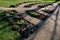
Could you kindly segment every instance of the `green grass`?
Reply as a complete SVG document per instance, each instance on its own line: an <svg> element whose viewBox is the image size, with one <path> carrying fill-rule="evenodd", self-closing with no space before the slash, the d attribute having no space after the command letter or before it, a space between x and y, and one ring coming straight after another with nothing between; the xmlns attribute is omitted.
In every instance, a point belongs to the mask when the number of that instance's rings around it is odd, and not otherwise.
<svg viewBox="0 0 60 40"><path fill-rule="evenodd" d="M9 27L8 22L3 21L1 22L0 23L0 40L14 40L20 37L20 35L17 31L13 31L11 30L12 26L10 26Z"/></svg>
<svg viewBox="0 0 60 40"><path fill-rule="evenodd" d="M20 3L30 1L55 1L53 0L0 0L0 7L9 7L10 5L14 5Z"/></svg>
<svg viewBox="0 0 60 40"><path fill-rule="evenodd" d="M14 26L10 26L7 20L3 20L5 21L1 20L1 19L3 16L1 15L5 13L1 13L5 11L0 11L0 36L0 40L23 40L25 39L20 37L22 36L18 33L20 32L14 31L12 31L12 27ZM2 17L1 18L1 16L2 16Z"/></svg>
<svg viewBox="0 0 60 40"><path fill-rule="evenodd" d="M30 16L37 17L38 17L40 16L41 15L35 12L31 12Z"/></svg>

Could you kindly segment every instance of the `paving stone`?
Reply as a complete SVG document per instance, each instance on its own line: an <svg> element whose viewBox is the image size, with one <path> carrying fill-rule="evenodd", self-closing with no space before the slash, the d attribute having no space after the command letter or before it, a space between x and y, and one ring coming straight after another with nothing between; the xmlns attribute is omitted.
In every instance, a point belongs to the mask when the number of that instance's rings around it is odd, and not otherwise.
<svg viewBox="0 0 60 40"><path fill-rule="evenodd" d="M54 5L55 4L54 2L53 6L51 5L43 8L39 10L36 11L43 14L45 14L39 11L43 10L54 10L54 9L57 5L58 4Z"/></svg>
<svg viewBox="0 0 60 40"><path fill-rule="evenodd" d="M36 25L41 21L39 19L35 18L32 17L28 15L29 16L24 17L24 19L35 25Z"/></svg>
<svg viewBox="0 0 60 40"><path fill-rule="evenodd" d="M30 22L34 24L35 25L36 25L42 20L36 19L38 18L33 18Z"/></svg>
<svg viewBox="0 0 60 40"><path fill-rule="evenodd" d="M56 16L54 15L52 15L51 18L52 20L56 20Z"/></svg>
<svg viewBox="0 0 60 40"><path fill-rule="evenodd" d="M36 11L39 13L44 15L48 15L48 13L41 11Z"/></svg>
<svg viewBox="0 0 60 40"><path fill-rule="evenodd" d="M21 16L23 17L28 16L26 13L22 13Z"/></svg>
<svg viewBox="0 0 60 40"><path fill-rule="evenodd" d="M53 31L54 25L53 23L49 23L43 26L45 27L41 29L43 30L39 30L38 34L36 35L34 40L50 40L51 35Z"/></svg>
<svg viewBox="0 0 60 40"><path fill-rule="evenodd" d="M33 18L34 17L32 17L28 15L24 17L24 19L30 22Z"/></svg>

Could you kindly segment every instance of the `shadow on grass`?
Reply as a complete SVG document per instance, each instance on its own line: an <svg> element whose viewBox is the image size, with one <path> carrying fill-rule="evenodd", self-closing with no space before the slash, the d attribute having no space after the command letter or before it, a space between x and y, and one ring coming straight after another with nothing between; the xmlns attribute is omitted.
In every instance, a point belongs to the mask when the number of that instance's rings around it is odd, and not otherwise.
<svg viewBox="0 0 60 40"><path fill-rule="evenodd" d="M51 40L54 40L55 38L57 26L58 17L59 13L59 8L58 11L56 15L56 20L55 21L54 28L51 38Z"/></svg>

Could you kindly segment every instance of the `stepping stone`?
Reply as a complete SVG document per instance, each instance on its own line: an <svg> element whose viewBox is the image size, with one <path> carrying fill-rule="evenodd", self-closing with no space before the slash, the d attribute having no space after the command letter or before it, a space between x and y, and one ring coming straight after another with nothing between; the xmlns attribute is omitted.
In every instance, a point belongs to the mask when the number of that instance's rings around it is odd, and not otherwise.
<svg viewBox="0 0 60 40"><path fill-rule="evenodd" d="M56 19L56 15L52 15L54 16L51 16L51 19L55 21Z"/></svg>
<svg viewBox="0 0 60 40"><path fill-rule="evenodd" d="M23 17L27 16L27 14L25 13L23 13L22 16Z"/></svg>
<svg viewBox="0 0 60 40"><path fill-rule="evenodd" d="M34 18L28 15L24 17L25 20L30 21Z"/></svg>
<svg viewBox="0 0 60 40"><path fill-rule="evenodd" d="M35 25L36 25L42 20L36 19L38 18L33 18L30 22Z"/></svg>
<svg viewBox="0 0 60 40"><path fill-rule="evenodd" d="M26 15L28 16L24 17L25 20L35 25L36 25L41 21L39 19L31 17L32 16Z"/></svg>
<svg viewBox="0 0 60 40"><path fill-rule="evenodd" d="M52 7L52 5L46 7L45 10L51 10L55 9L55 8L58 4L55 5L54 3Z"/></svg>
<svg viewBox="0 0 60 40"><path fill-rule="evenodd" d="M41 9L42 10L51 10L55 8L53 7L55 7L59 4L55 3L53 4L48 6ZM55 6L55 4L56 4L56 5Z"/></svg>
<svg viewBox="0 0 60 40"><path fill-rule="evenodd" d="M52 5L54 6L49 5L49 6L42 8L39 10L36 11L39 12L42 10L52 10L58 5Z"/></svg>
<svg viewBox="0 0 60 40"><path fill-rule="evenodd" d="M48 15L48 13L41 11L37 11L39 14Z"/></svg>

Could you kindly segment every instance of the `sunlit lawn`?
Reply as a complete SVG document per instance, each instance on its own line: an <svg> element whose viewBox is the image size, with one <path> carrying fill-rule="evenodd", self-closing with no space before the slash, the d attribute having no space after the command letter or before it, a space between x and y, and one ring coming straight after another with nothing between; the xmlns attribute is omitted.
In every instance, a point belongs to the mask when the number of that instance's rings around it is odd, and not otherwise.
<svg viewBox="0 0 60 40"><path fill-rule="evenodd" d="M3 7L1 6L5 7L9 7L10 5L14 5L20 3L30 1L55 1L53 0L0 0L0 6Z"/></svg>
<svg viewBox="0 0 60 40"><path fill-rule="evenodd" d="M20 37L19 33L15 31L13 31L11 30L12 26L10 26L9 27L8 22L3 21L1 22L0 23L0 40L14 40L18 38L19 37Z"/></svg>

